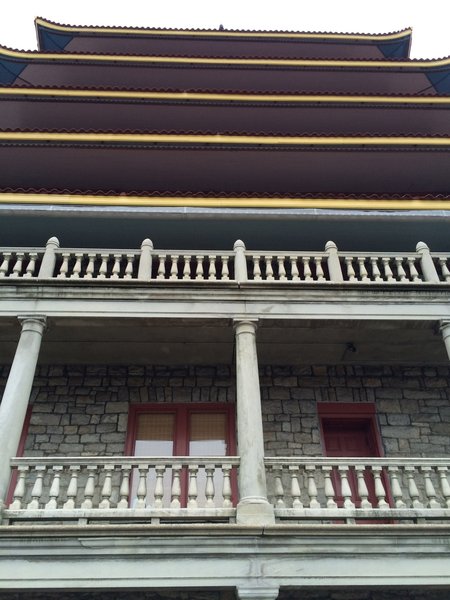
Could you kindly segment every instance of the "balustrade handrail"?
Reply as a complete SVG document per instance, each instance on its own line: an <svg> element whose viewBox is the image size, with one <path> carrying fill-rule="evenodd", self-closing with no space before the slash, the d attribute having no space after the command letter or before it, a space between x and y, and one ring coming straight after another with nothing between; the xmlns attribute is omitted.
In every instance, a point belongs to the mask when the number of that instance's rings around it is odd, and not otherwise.
<svg viewBox="0 0 450 600"><path fill-rule="evenodd" d="M450 457L438 458L404 457L397 458L385 457L290 457L268 457L264 459L266 466L288 466L292 465L301 466L336 466L340 465L361 466L379 466L383 467L396 466L400 467L407 466L414 466L419 467L424 466L446 466L450 467Z"/></svg>
<svg viewBox="0 0 450 600"><path fill-rule="evenodd" d="M169 466L175 464L183 466L188 466L192 464L202 465L209 464L228 464L234 466L239 466L239 456L210 456L206 457L194 456L168 456L164 457L146 456L98 456L94 457L80 456L65 456L63 457L47 456L45 457L15 457L10 460L10 465L13 467L28 466L32 467L39 466L44 466L48 467L57 466L69 466L73 465L86 466L98 465L135 466L142 464L148 464L154 466Z"/></svg>

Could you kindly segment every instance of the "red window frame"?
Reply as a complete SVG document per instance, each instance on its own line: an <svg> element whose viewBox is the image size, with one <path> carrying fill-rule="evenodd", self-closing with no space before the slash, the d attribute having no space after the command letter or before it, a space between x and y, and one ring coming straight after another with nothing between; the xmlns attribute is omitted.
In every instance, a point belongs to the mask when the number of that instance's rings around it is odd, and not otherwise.
<svg viewBox="0 0 450 600"><path fill-rule="evenodd" d="M227 433L228 439L226 456L236 456L235 405L222 403L194 403L190 404L176 403L167 404L161 403L147 403L145 404L131 404L129 409L126 442L124 451L126 456L134 456L134 452L137 429L137 418L140 414L157 413L171 413L175 415L175 424L173 456L188 456L190 414L210 412L215 413L225 413L227 417ZM235 506L238 497L237 474L234 467L231 474L232 501ZM183 491L181 501L185 506L187 498L186 472L182 472L181 481Z"/></svg>

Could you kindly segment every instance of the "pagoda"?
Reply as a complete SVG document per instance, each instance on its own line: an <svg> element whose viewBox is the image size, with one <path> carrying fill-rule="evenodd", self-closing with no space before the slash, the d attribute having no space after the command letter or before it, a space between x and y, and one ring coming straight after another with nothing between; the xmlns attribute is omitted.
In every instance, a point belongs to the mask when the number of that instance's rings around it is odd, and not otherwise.
<svg viewBox="0 0 450 600"><path fill-rule="evenodd" d="M120 590L120 598L214 600L354 600L362 589L364 600L445 600L450 588L450 236L450 59L411 60L411 29L385 34L353 34L68 26L36 18L38 51L0 50L0 302L0 586L28 600L47 598L107 600Z"/></svg>

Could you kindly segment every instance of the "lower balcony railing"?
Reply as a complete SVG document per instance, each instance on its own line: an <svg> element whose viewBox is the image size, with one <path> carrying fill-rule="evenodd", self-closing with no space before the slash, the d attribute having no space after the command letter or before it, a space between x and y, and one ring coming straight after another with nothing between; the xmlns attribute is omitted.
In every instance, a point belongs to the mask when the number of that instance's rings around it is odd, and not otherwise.
<svg viewBox="0 0 450 600"><path fill-rule="evenodd" d="M80 524L101 520L108 522L132 522L136 519L153 523L205 521L234 522L236 518L238 457L51 457L41 458L14 458L11 463L14 472L11 497L3 513L3 524L12 524L22 521L47 523L76 522ZM450 459L436 458L304 458L265 458L269 501L273 504L276 520L312 521L329 523L356 522L409 523L429 521L442 522L450 520Z"/></svg>

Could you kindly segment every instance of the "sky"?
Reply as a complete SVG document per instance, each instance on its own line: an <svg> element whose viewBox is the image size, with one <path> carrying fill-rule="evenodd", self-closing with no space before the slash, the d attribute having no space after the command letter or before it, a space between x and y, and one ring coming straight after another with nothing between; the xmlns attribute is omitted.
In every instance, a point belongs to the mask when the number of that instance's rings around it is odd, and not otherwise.
<svg viewBox="0 0 450 600"><path fill-rule="evenodd" d="M262 30L266 29L302 31L385 33L413 27L412 58L438 58L450 55L450 0L224 0L108 0L3 0L2 14L0 20L0 45L20 49L37 49L34 18L40 16L56 22L74 25L111 25L179 28L218 28L220 24L227 28Z"/></svg>

